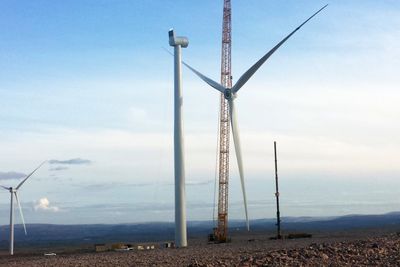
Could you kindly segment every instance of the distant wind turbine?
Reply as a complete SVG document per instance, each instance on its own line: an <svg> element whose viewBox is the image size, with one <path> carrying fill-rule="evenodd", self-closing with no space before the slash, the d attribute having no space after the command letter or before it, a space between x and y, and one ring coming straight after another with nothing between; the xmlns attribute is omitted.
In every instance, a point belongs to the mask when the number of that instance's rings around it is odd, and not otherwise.
<svg viewBox="0 0 400 267"><path fill-rule="evenodd" d="M227 88L215 81L207 77L186 63L182 61L182 63L198 76L209 85L217 90L223 94L229 105L230 118L235 149L237 161L241 182L245 212L247 227L249 231L249 219L248 214L246 193L244 179L244 175L240 142L237 121L237 114L235 108L234 101L237 96L237 92L242 88L253 75L267 60L278 48L282 45L296 32L305 24L325 8L329 5L325 5L305 21L275 46L252 66L243 74L232 88Z"/></svg>
<svg viewBox="0 0 400 267"><path fill-rule="evenodd" d="M45 161L42 163L33 171L20 182L17 187L13 188L14 187L8 187L1 185L0 186L1 187L6 190L10 192L11 197L10 210L10 255L14 255L14 195L16 200L19 210L23 226L25 234L27 236L27 232L24 219L22 210L18 196L18 191L19 189L27 180L29 178L47 161Z"/></svg>

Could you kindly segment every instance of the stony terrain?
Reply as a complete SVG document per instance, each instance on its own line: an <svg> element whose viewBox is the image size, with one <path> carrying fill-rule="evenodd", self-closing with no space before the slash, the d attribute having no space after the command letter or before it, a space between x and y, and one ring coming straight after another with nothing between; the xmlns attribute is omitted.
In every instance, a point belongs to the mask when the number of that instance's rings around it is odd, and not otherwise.
<svg viewBox="0 0 400 267"><path fill-rule="evenodd" d="M370 234L364 238L360 237L361 231L357 234L335 235L321 235L311 239L287 240L275 240L247 238L243 236L235 238L232 243L222 244L205 244L204 240L191 240L190 247L183 249L158 249L146 251L83 253L59 254L48 258L41 255L0 256L0 266L347 266L400 266L400 234L396 233L386 234Z"/></svg>

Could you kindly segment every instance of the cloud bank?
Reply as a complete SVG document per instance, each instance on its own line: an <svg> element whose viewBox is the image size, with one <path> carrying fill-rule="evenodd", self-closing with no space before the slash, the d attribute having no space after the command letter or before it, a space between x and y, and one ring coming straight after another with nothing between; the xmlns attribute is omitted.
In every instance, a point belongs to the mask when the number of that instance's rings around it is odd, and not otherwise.
<svg viewBox="0 0 400 267"><path fill-rule="evenodd" d="M87 159L75 158L74 159L64 160L59 160L53 159L48 161L50 165L51 164L55 164L70 165L87 165L92 163L92 161Z"/></svg>
<svg viewBox="0 0 400 267"><path fill-rule="evenodd" d="M23 177L28 176L26 174L18 172L10 171L12 172L0 172L0 180L6 180L19 179Z"/></svg>
<svg viewBox="0 0 400 267"><path fill-rule="evenodd" d="M51 171L60 171L70 169L68 167L64 166L59 166L55 167L48 169Z"/></svg>

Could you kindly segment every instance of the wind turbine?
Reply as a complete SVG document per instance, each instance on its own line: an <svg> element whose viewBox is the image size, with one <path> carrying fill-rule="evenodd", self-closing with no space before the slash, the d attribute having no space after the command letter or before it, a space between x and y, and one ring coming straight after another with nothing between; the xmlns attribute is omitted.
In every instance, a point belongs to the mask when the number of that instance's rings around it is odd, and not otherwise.
<svg viewBox="0 0 400 267"><path fill-rule="evenodd" d="M238 128L237 121L237 113L235 109L235 100L237 96L237 92L241 89L254 74L267 60L277 49L281 46L296 32L305 24L325 8L329 5L325 5L305 21L276 45L252 66L243 74L232 88L228 88L213 80L204 75L186 63L182 61L182 63L198 76L209 85L223 94L226 100L228 101L231 125L236 155L240 178L244 204L246 220L247 229L249 230L249 222L246 193L244 179L244 175L242 157L240 141Z"/></svg>
<svg viewBox="0 0 400 267"><path fill-rule="evenodd" d="M10 246L9 251L10 249L10 255L14 255L14 195L16 200L19 210L23 226L25 234L27 236L27 232L24 219L23 214L18 195L18 191L22 185L26 182L26 180L32 176L46 161L42 163L34 170L19 183L15 188L13 187L8 187L1 185L0 186L1 187L6 190L10 192L11 197L10 210Z"/></svg>
<svg viewBox="0 0 400 267"><path fill-rule="evenodd" d="M183 101L181 83L182 83L181 72L181 48L185 48L188 47L189 41L187 37L176 37L172 28L169 32L169 45L174 47L174 163L175 185L175 243L177 247L186 247L187 245L186 207L185 188L184 140L183 135L183 128L182 109Z"/></svg>

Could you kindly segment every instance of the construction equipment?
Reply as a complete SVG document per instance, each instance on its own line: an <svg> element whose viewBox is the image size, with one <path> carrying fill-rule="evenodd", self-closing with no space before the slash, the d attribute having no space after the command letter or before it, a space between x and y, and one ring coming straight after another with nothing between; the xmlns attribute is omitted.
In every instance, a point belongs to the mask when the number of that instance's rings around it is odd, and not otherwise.
<svg viewBox="0 0 400 267"><path fill-rule="evenodd" d="M229 152L230 124L228 100L225 98L223 93L221 93L220 100L219 131L219 142L218 175L219 179L218 202L218 210L217 225L212 234L209 235L209 241L216 242L227 242L228 218L228 199L229 165ZM231 61L231 0L224 0L223 15L222 40L221 69L221 85L227 88L232 88Z"/></svg>
<svg viewBox="0 0 400 267"><path fill-rule="evenodd" d="M234 106L234 100L237 96L237 93L255 73L269 58L276 51L295 33L304 25L315 16L324 9L327 5L321 8L277 44L253 65L241 76L232 88L231 61L231 0L224 0L222 42L221 75L221 82L220 84L212 80L184 62L182 63L209 85L221 93L219 125L219 150L218 167L219 173L218 208L217 226L209 237L209 241L221 243L228 241L228 195L229 173L229 127L231 122L232 130L241 183L247 226L247 230L249 230L249 220L248 216L246 194L244 182L244 174L237 123L237 115Z"/></svg>

